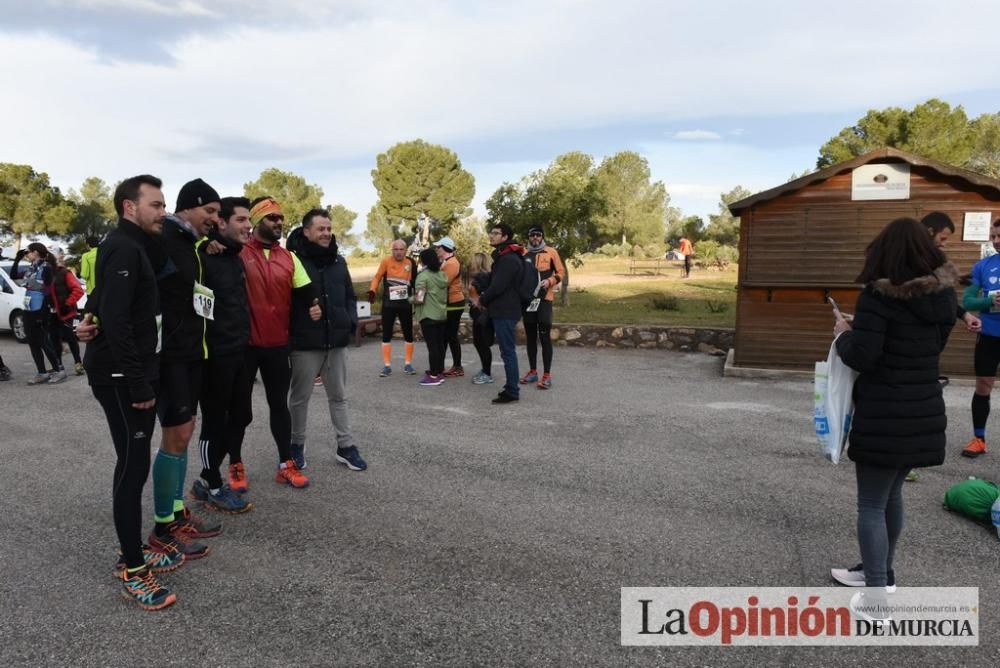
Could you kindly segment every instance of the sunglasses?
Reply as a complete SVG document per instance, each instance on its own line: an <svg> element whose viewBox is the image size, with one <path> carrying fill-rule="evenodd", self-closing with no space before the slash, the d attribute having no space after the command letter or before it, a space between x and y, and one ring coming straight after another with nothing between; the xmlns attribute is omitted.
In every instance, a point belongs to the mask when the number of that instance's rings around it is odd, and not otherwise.
<svg viewBox="0 0 1000 668"><path fill-rule="evenodd" d="M265 220L266 219L271 222L284 222L284 216L280 214L270 214L265 216Z"/></svg>
<svg viewBox="0 0 1000 668"><path fill-rule="evenodd" d="M534 232L536 233L529 233L528 237L541 237L544 235L541 233Z"/></svg>

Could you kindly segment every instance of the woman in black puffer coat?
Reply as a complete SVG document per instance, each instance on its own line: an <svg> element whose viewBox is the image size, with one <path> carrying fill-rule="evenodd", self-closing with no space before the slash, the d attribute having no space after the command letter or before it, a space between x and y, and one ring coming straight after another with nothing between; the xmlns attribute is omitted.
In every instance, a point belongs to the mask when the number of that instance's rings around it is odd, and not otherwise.
<svg viewBox="0 0 1000 668"><path fill-rule="evenodd" d="M863 270L857 280L865 286L857 301L854 319L850 325L838 312L835 327L837 350L843 362L860 373L854 387L855 410L847 454L856 464L858 499L858 538L863 561L864 585L885 591L892 568L895 546L903 525L902 482L911 468L940 465L945 459L946 414L939 377L939 357L955 321L957 272L916 220L905 218L892 221L869 245Z"/></svg>

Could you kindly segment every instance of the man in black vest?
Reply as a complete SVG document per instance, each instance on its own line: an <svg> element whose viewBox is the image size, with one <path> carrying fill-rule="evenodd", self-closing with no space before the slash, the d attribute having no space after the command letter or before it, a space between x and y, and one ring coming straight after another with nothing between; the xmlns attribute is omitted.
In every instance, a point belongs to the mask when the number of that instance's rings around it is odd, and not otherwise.
<svg viewBox="0 0 1000 668"><path fill-rule="evenodd" d="M320 296L310 301L300 295L293 296L290 335L292 376L289 403L292 424L291 451L297 466L303 470L306 466L304 455L308 405L317 376L321 377L327 394L330 414L337 441L336 460L354 471L364 471L368 466L360 455L351 435L346 404L346 349L357 327L356 297L346 261L339 255L328 212L323 209L313 209L304 215L301 227L290 234L287 246L297 255ZM323 316L317 321L310 318L309 310L318 301Z"/></svg>

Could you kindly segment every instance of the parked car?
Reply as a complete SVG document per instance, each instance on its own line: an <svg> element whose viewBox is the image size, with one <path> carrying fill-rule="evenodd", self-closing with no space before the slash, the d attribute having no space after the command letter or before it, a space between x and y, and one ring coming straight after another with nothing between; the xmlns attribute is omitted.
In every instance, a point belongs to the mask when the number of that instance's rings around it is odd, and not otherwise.
<svg viewBox="0 0 1000 668"><path fill-rule="evenodd" d="M10 276L14 261L7 259L0 261L0 331L12 331L15 338L18 342L27 343L27 332L24 324L25 290L20 284L20 276L16 277ZM86 303L86 295L77 303L78 308L82 310ZM23 272L26 264L19 265L19 274Z"/></svg>

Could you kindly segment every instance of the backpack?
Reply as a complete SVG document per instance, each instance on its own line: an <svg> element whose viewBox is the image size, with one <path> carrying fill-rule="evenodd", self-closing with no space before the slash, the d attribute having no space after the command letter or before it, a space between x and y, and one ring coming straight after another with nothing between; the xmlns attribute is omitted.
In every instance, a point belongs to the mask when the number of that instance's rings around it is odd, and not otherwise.
<svg viewBox="0 0 1000 668"><path fill-rule="evenodd" d="M520 278L518 282L518 293L523 305L527 305L539 296L540 291L541 277L535 265L533 256L529 255L522 256L522 269Z"/></svg>
<svg viewBox="0 0 1000 668"><path fill-rule="evenodd" d="M991 524L991 509L992 505L1000 495L997 485L988 481L973 478L959 482L948 489L943 500L946 508L982 523Z"/></svg>

